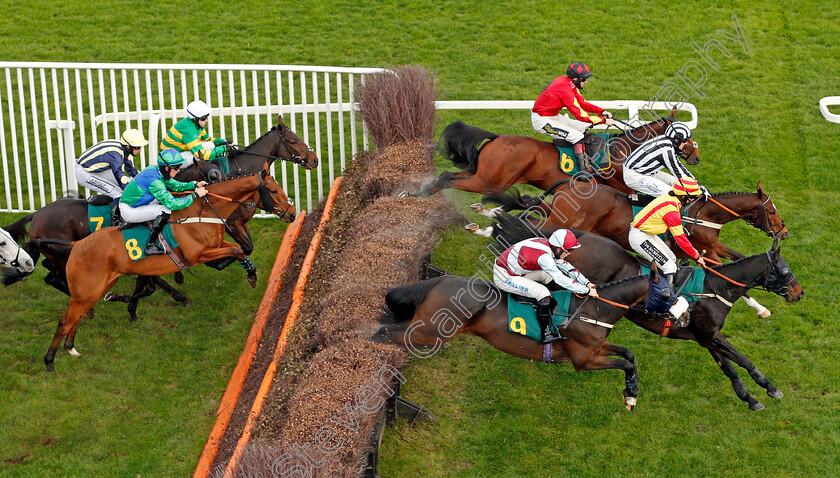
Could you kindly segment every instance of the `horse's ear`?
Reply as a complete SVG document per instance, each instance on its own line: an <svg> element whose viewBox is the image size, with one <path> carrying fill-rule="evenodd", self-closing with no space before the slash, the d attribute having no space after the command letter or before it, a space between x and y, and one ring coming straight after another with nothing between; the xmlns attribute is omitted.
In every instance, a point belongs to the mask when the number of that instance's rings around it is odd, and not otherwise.
<svg viewBox="0 0 840 478"><path fill-rule="evenodd" d="M676 117L677 111L677 106L675 105L672 110L671 117L674 118Z"/></svg>
<svg viewBox="0 0 840 478"><path fill-rule="evenodd" d="M762 186L760 180L757 185L757 192L759 197L763 197L764 194Z"/></svg>
<svg viewBox="0 0 840 478"><path fill-rule="evenodd" d="M267 172L269 167L269 162L267 161L263 163L262 170L265 172Z"/></svg>
<svg viewBox="0 0 840 478"><path fill-rule="evenodd" d="M279 116L278 114L278 124L282 126L285 125L284 119L281 113Z"/></svg>
<svg viewBox="0 0 840 478"><path fill-rule="evenodd" d="M778 237L774 237L773 242L770 250L778 254L779 248L779 239Z"/></svg>
<svg viewBox="0 0 840 478"><path fill-rule="evenodd" d="M652 261L651 264L650 276L651 280L655 283L659 283L658 270L657 263L654 261Z"/></svg>

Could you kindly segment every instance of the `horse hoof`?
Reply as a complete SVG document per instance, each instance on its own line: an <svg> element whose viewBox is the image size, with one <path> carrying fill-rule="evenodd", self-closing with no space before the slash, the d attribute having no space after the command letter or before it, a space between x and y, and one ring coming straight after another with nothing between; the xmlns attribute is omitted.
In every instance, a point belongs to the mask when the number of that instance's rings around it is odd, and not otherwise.
<svg viewBox="0 0 840 478"><path fill-rule="evenodd" d="M475 223L470 223L465 226L464 225L465 230L469 231L476 234L479 228L479 225Z"/></svg>
<svg viewBox="0 0 840 478"><path fill-rule="evenodd" d="M483 212L484 208L483 204L479 203L474 203L470 205L470 207L474 212L479 213Z"/></svg>
<svg viewBox="0 0 840 478"><path fill-rule="evenodd" d="M635 408L636 404L636 397L625 397L625 407L626 407L628 411L633 412Z"/></svg>
<svg viewBox="0 0 840 478"><path fill-rule="evenodd" d="M771 312L770 310L765 308L763 311L758 313L758 316L761 318L767 318L771 316Z"/></svg>
<svg viewBox="0 0 840 478"><path fill-rule="evenodd" d="M51 373L53 373L55 372L54 363L52 362L47 362L46 365L47 371Z"/></svg>
<svg viewBox="0 0 840 478"><path fill-rule="evenodd" d="M257 280L256 276L248 276L247 278L248 284L251 286L249 287L255 288L257 284Z"/></svg>
<svg viewBox="0 0 840 478"><path fill-rule="evenodd" d="M191 300L186 300L179 303L185 307L190 307L192 304Z"/></svg>
<svg viewBox="0 0 840 478"><path fill-rule="evenodd" d="M66 351L68 352L68 353L73 356L79 356L81 355L74 347Z"/></svg>
<svg viewBox="0 0 840 478"><path fill-rule="evenodd" d="M103 298L103 301L111 301L115 296L115 295L112 291L108 291Z"/></svg>
<svg viewBox="0 0 840 478"><path fill-rule="evenodd" d="M765 407L762 403L758 402L757 402L754 404L750 405L750 409L754 411L758 411L764 409Z"/></svg>
<svg viewBox="0 0 840 478"><path fill-rule="evenodd" d="M767 395L772 398L777 399L781 398L785 395L782 392L777 389L778 390L772 391L774 392L768 391L767 390Z"/></svg>

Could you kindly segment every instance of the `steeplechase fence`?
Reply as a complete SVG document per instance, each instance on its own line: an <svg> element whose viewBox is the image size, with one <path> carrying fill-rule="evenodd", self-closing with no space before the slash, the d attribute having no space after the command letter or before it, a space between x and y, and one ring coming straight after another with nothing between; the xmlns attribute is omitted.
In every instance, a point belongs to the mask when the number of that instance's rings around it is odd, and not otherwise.
<svg viewBox="0 0 840 478"><path fill-rule="evenodd" d="M104 63L0 62L0 212L32 212L59 198L68 191L79 191L73 168L76 158L87 148L99 141L118 138L123 130L133 127L141 130L151 142L134 161L140 170L157 156L159 141L171 125L185 116L186 104L196 99L204 100L214 110L207 127L211 135L231 139L237 144L249 144L276 124L278 114L313 149L321 161L315 170L305 170L288 162L274 162L271 171L300 209L311 210L327 193L330 185L356 153L371 147L354 100L355 85L367 76L387 69L281 65L140 64ZM645 109L667 112L672 106L663 102L627 101L597 101L598 105L615 112L626 111L628 121L641 125L648 117L639 113ZM528 110L534 101L439 101L438 109L459 110ZM695 106L684 102L677 109L691 113L690 127L698 124Z"/></svg>

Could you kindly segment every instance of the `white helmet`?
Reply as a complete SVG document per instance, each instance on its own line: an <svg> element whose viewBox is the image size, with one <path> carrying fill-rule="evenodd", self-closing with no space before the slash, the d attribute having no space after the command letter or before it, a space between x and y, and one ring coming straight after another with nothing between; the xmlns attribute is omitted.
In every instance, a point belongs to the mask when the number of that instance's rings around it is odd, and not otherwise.
<svg viewBox="0 0 840 478"><path fill-rule="evenodd" d="M201 119L206 117L210 115L211 111L210 107L203 101L199 100L196 100L188 104L186 110L188 117L196 119Z"/></svg>
<svg viewBox="0 0 840 478"><path fill-rule="evenodd" d="M130 146L134 148L139 148L144 146L148 144L148 141L144 137L141 131L134 129L126 129L120 138L120 142L125 145Z"/></svg>

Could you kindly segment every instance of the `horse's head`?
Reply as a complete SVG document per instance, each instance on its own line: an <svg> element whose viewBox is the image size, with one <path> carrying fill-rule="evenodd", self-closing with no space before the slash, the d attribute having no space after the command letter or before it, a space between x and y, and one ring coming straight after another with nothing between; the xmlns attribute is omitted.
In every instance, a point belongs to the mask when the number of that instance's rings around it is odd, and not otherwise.
<svg viewBox="0 0 840 478"><path fill-rule="evenodd" d="M764 289L786 298L787 302L794 302L800 300L804 293L804 291L785 260L781 255L778 246L778 240L774 240L773 248L766 253L769 260L769 270L763 285Z"/></svg>
<svg viewBox="0 0 840 478"><path fill-rule="evenodd" d="M303 165L307 169L313 169L318 166L319 161L317 156L311 148L290 128L285 123L282 116L279 116L279 121L276 130L280 139L274 154L280 158L289 160L297 164Z"/></svg>
<svg viewBox="0 0 840 478"><path fill-rule="evenodd" d="M775 239L783 240L790 234L769 195L764 192L760 181L757 186L757 196L761 206L759 209L759 216L756 223L762 230Z"/></svg>
<svg viewBox="0 0 840 478"><path fill-rule="evenodd" d="M274 178L264 171L260 175L260 185L258 189L260 199L259 204L260 208L279 217L288 223L293 222L296 216L296 211L293 203L286 194Z"/></svg>
<svg viewBox="0 0 840 478"><path fill-rule="evenodd" d="M700 151L697 142L690 138L688 140L677 148L677 152L678 156L685 160L687 164L692 165L698 165L700 158Z"/></svg>
<svg viewBox="0 0 840 478"><path fill-rule="evenodd" d="M29 254L21 247L16 243L8 232L0 228L0 265L13 267L22 273L31 273L34 269L34 262Z"/></svg>

